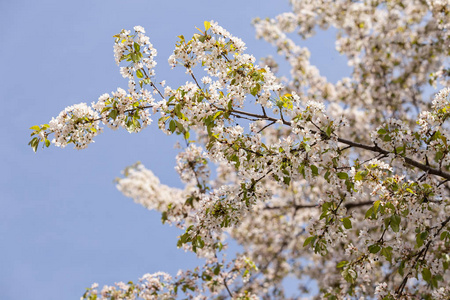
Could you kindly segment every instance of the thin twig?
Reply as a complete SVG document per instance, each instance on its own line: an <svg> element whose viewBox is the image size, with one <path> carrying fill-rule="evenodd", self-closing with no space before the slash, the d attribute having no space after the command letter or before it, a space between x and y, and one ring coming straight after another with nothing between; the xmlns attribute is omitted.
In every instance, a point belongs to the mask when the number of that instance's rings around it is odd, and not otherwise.
<svg viewBox="0 0 450 300"><path fill-rule="evenodd" d="M260 129L257 133L259 133L263 131L265 129L276 123L277 122L273 121L272 122L266 125Z"/></svg>
<svg viewBox="0 0 450 300"><path fill-rule="evenodd" d="M230 290L226 282L226 278L223 278L223 282L226 289L231 298L233 298L233 295Z"/></svg>

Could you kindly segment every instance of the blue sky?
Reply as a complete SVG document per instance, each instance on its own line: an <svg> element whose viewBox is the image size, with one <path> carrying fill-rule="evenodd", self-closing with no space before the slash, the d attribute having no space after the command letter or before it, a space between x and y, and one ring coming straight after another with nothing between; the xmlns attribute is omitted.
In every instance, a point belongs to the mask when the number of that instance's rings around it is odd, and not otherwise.
<svg viewBox="0 0 450 300"><path fill-rule="evenodd" d="M135 280L144 274L159 271L174 273L179 269L193 267L198 264L194 256L176 248L177 237L181 232L172 227L161 225L159 213L149 211L121 195L115 188L113 181L124 167L139 161L152 170L166 185L181 186L174 168L176 151L172 147L178 138L162 135L154 124L139 134L129 134L123 130L113 131L106 129L87 150L77 151L71 147L40 149L36 155L27 145L31 126L46 123L68 105L96 101L101 94L112 91L119 87L127 88L127 81L121 77L113 57L113 36L123 28L130 29L137 24L145 27L152 43L158 50L157 81L165 80L172 88L188 80L182 70L170 70L167 61L178 35L190 36L196 32L195 26L201 27L204 20L214 20L247 43L248 51L259 58L275 51L271 46L262 41L255 40L251 19L255 17L272 17L289 9L287 0L239 0L219 1L195 0L185 1L123 0L95 1L16 0L0 2L0 38L2 45L0 49L0 99L3 106L0 111L1 163L0 184L0 299L79 299L85 288L96 282L102 285L122 281ZM312 60L331 81L335 82L347 68L344 58L336 55L332 33L321 33L310 41L300 43L311 47Z"/></svg>

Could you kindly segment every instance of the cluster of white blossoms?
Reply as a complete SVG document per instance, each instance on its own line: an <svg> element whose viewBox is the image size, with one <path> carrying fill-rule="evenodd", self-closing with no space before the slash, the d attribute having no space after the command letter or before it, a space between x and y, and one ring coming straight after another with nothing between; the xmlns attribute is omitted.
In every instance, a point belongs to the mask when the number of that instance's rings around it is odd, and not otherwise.
<svg viewBox="0 0 450 300"><path fill-rule="evenodd" d="M176 200L182 201L183 197L183 191L178 189L172 188L161 184L158 178L149 170L145 168L142 164L138 163L138 164L128 167L124 172L125 177L117 181L117 189L123 193L124 195L133 199L138 203L149 209L153 209L162 210L166 208L166 199L169 198Z"/></svg>
<svg viewBox="0 0 450 300"><path fill-rule="evenodd" d="M230 289L227 287L237 281L241 270L247 271L245 276L250 276L255 269L255 265L244 256L240 256L232 262L228 264L224 259L220 260L215 257L206 260L205 265L192 271L179 271L175 277L163 272L158 272L151 274L146 274L135 283L129 282L127 283L119 282L112 286L105 285L99 292L98 288L98 284L94 283L84 294L80 299L98 299L102 300L111 299L128 299L132 300L141 299L174 299L178 296L183 296L187 299L205 300L219 296L222 289ZM233 296L237 299L244 299L255 300L260 298L255 294L244 291Z"/></svg>
<svg viewBox="0 0 450 300"><path fill-rule="evenodd" d="M101 132L101 128L99 126L99 114L84 103L80 103L66 108L55 118L50 121L48 130L55 134L52 143L59 147L65 147L68 143L73 143L76 149L83 149L87 147L89 143L93 142L94 137Z"/></svg>
<svg viewBox="0 0 450 300"><path fill-rule="evenodd" d="M450 114L450 87L446 87L438 92L435 97L432 103L432 109L438 113Z"/></svg>
<svg viewBox="0 0 450 300"><path fill-rule="evenodd" d="M270 70L254 65L255 59L252 55L244 54L245 44L242 40L233 36L215 22L211 21L205 28L206 30L204 35L194 35L193 39L186 41L184 36L180 36L180 40L174 52L169 58L169 64L173 67L180 65L185 67L187 73L191 74L194 67L200 64L211 78L216 78L216 80L207 80L208 84L207 91L209 95L208 99L213 105L226 107L231 100L235 106L242 107L247 95L252 95L257 98L256 101L266 106L271 107L272 103L268 101L274 91L281 91L282 85L277 82L276 78ZM225 89L227 93L225 97Z"/></svg>
<svg viewBox="0 0 450 300"><path fill-rule="evenodd" d="M113 92L111 96L108 94L104 94L100 96L97 103L92 103L92 107L101 113L101 117L109 128L116 129L120 126L126 129L130 132L138 132L147 126L152 123L149 110L152 106L154 99L151 93L145 89L141 90L139 94L133 93L128 95L125 90L118 88L116 92Z"/></svg>
<svg viewBox="0 0 450 300"><path fill-rule="evenodd" d="M197 185L201 185L201 181L206 181L209 179L210 171L207 164L208 163L207 159L208 159L207 155L202 148L191 143L184 151L179 153L176 158L177 162L175 169L179 174L182 181L188 183L195 181Z"/></svg>
<svg viewBox="0 0 450 300"><path fill-rule="evenodd" d="M115 284L115 286L109 286L105 285L99 292L97 289L99 284L94 283L85 293L81 299L88 297L98 299L125 299L123 298L132 299L156 299L155 295L159 295L160 298L165 299L169 299L173 294L173 286L166 287L166 282L172 281L172 277L168 274L163 272L158 272L153 274L146 274L139 279L139 283L133 284L120 282Z"/></svg>
<svg viewBox="0 0 450 300"><path fill-rule="evenodd" d="M135 35L130 35L130 30L122 30L119 34L115 36L117 40L114 46L114 55L117 66L121 64L119 63L124 60L132 62L129 66L123 67L120 68L120 72L124 78L134 79L134 74L139 71L144 73L144 66L148 71L146 75L150 77L155 75L154 68L157 64L154 59L157 55L157 51L150 42L148 36L145 36L145 31L143 27L139 26L134 27Z"/></svg>
<svg viewBox="0 0 450 300"><path fill-rule="evenodd" d="M105 94L91 107L71 108L59 117L61 121L31 128L35 136L30 144L35 150L40 141L49 144L48 135L58 133L57 145L72 142L83 147L91 141L100 120L113 128L124 127L131 132L137 132L150 122L149 109L159 114L158 127L168 135L177 134L185 140L186 148L178 154L176 168L186 187L182 190L165 186L148 170L139 164L126 169L117 186L122 193L148 208L161 211L163 222L174 224L185 232L179 236L177 246L206 259L205 265L190 271L182 271L175 277L152 275L146 277L147 283L125 284L105 288L100 299L150 299L183 297L194 299L220 298L249 299L263 298L285 299L284 284L286 278L296 279L299 288L295 298L310 297L316 299L450 299L450 292L446 284L450 279L450 134L448 120L450 113L450 88L446 86L431 99L423 91L449 81L448 62L450 10L449 1L394 0L338 1L291 0L292 12L282 14L272 19L258 19L254 21L258 37L272 43L290 66L290 78L276 76L277 64L273 58L265 58L263 66L255 65L256 59L245 51L245 43L214 22L204 22L204 29L189 39L181 35L168 62L171 66L185 68L188 82L176 88L166 87L162 93L153 82L156 52L140 26L134 27L135 35L125 29L116 36L115 53L116 62L129 62L120 72L129 80L128 92L120 88L111 95ZM289 34L296 31L302 38L312 37L318 27L322 29L333 27L337 32L336 49L347 57L353 73L335 84L329 82L309 60L310 52L296 44ZM242 248L235 258L226 258L227 239L234 239ZM94 286L83 297L92 300L100 294ZM151 94L158 94L161 99L157 103ZM218 166L215 172L210 171L211 165Z"/></svg>
<svg viewBox="0 0 450 300"><path fill-rule="evenodd" d="M129 66L121 67L120 71L123 77L130 79L128 85L129 89L128 93L119 87L112 95L106 94L101 95L97 102L92 102L91 108L84 103L68 107L47 124L32 127L35 132L31 135L37 135L30 144L35 151L42 140L47 148L50 144L49 136L54 133L54 137L51 141L56 147L64 147L69 143L73 143L76 149L83 149L93 142L93 138L102 131L100 127L100 121L114 130L121 126L130 132L138 132L147 126L152 122L150 109L155 110L166 102L165 101L155 102L152 92L144 88L146 84L155 87L151 80L155 76L154 68L156 64L155 58L157 51L149 41L148 37L144 35L145 31L141 26L134 26L134 36L127 30L123 30L115 36L114 52L115 60L118 65L123 61L129 62ZM139 81L139 90L136 86L135 74Z"/></svg>

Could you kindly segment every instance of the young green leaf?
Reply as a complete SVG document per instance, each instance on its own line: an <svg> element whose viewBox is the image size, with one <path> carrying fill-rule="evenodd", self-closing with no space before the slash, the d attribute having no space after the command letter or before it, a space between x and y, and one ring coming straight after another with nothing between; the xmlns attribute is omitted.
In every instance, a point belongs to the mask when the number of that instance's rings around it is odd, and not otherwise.
<svg viewBox="0 0 450 300"><path fill-rule="evenodd" d="M399 232L400 228L401 217L398 215L395 214L391 216L390 221L390 225L393 231L395 232Z"/></svg>
<svg viewBox="0 0 450 300"><path fill-rule="evenodd" d="M204 21L205 32L206 31L211 27L211 26L210 22L206 21Z"/></svg>
<svg viewBox="0 0 450 300"><path fill-rule="evenodd" d="M351 220L348 218L343 218L342 221L345 229L351 229L352 227Z"/></svg>
<svg viewBox="0 0 450 300"><path fill-rule="evenodd" d="M337 174L338 178L342 179L346 179L348 178L348 174L344 172L338 172Z"/></svg>

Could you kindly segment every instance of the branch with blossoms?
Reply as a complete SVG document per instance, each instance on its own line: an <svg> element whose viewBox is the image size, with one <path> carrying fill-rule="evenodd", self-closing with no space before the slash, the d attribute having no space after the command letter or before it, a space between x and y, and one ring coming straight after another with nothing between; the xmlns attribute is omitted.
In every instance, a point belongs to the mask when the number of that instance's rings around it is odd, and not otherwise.
<svg viewBox="0 0 450 300"><path fill-rule="evenodd" d="M102 121L115 130L119 125L131 132L138 132L152 122L147 109L152 108L155 112L163 103L167 106L171 104L174 95L167 101L151 80L154 73L156 51L145 35L142 27L136 26L134 35L124 30L116 36L115 55L117 65L124 60L131 62L129 66L120 68L121 73L124 77L129 79L129 94L120 88L111 97L107 94L102 95L97 103L93 103L93 109L82 104L68 108L48 124L30 127L33 131L32 135L38 135L28 143L36 151L41 139L47 147L51 144L48 137L51 133L55 134L54 145L63 147L69 143L74 143L77 149L85 148L101 130L98 121ZM217 104L207 90L203 91L191 70L197 62L185 61L185 57L181 56L180 62L169 58L170 63L174 66L179 63L185 66L197 85L196 93L201 97L200 101L207 100L209 105L216 109L213 121L222 115L227 119L231 116L239 118L243 116L254 117L253 121L267 120L273 123L279 123L304 129L300 123L294 123L300 115L296 116L289 122L284 119L282 113L282 108L291 107L293 101L299 102L298 96L288 94L278 99L276 104L280 109L280 119L238 110L233 108L236 100L240 101L238 107L243 105L242 99L231 99L226 103ZM400 154L405 163L418 168L430 174L437 175L450 181L450 174L442 169L442 161L437 169L406 156L406 152L416 146L419 141L428 140L431 132L427 132L427 137L416 136L415 144L408 145L410 149L405 145L398 147L393 146L391 151L380 148L378 144L372 146L359 143L338 137L332 132L336 129L332 120L327 127L319 128L309 117L309 121L315 126L317 130L309 130L311 135L319 133L325 139L334 138L339 142L349 146L383 154ZM243 91L255 96L263 109L267 96L281 87L274 90L267 89L260 94L261 85L268 77L271 81L267 82L265 86L273 84L271 76L262 76L267 70L251 67L247 72L243 71L247 67L244 63L231 73L251 78L256 84ZM187 133L181 122L189 120L180 112L182 101L179 102L171 113L173 117L177 117L178 121L171 119L169 123L169 129L172 133L176 131ZM441 120L441 125L448 116L446 99L449 92L444 90L435 101L435 106L442 105L438 110L439 115L431 115ZM147 90L141 88L148 83L164 100L157 106L151 93ZM183 50L187 53L191 53L192 49L189 45L192 41L185 43L184 37L180 36L179 51ZM382 136L382 142L391 141L391 134L381 127L377 133ZM229 49L226 47L219 52L227 62L231 63L226 55L234 46ZM198 39L204 42L211 38L206 31L203 36L194 36L193 40ZM430 135L446 142L446 138L437 131ZM138 78L141 89L137 93L134 75ZM437 153L440 159L448 152L446 148ZM237 80L228 74L230 85L235 85ZM427 122L421 119L422 126L427 126ZM202 51L213 51L206 46ZM208 120L204 120L204 125L208 128ZM201 64L206 64L206 60L200 60ZM443 103L437 105L439 98ZM161 118L164 123L169 119ZM246 57L242 59L252 61Z"/></svg>
<svg viewBox="0 0 450 300"><path fill-rule="evenodd" d="M428 251L434 239L439 235L441 231L447 224L450 220L450 216L438 225L438 230L434 233L432 237L423 248L414 255L415 259L412 268L419 267L418 263L425 260ZM421 271L422 276L425 281L432 285L437 285L437 280L439 280L439 277L433 276L429 268L424 267ZM414 274L411 270L404 278L399 286L395 292L395 294L401 296L410 276ZM444 234L445 237L448 234Z"/></svg>
<svg viewBox="0 0 450 300"><path fill-rule="evenodd" d="M113 286L105 286L99 291L98 284L94 284L89 288L87 288L81 299L91 300L100 299L174 299L177 297L186 297L186 299L193 299L196 294L208 295L210 297L225 297L221 292L225 289L228 296L240 299L245 299L252 300L258 298L250 293L236 293L234 296L227 286L236 281L240 281L242 277L241 270L247 270L247 274L243 276L249 276L249 271L256 267L244 257L240 257L229 263L224 261L220 261L216 258L209 259L202 268L197 268L192 271L179 272L175 278L168 274L163 272L159 272L152 274L146 274L135 283L131 282L125 283L121 282L117 283Z"/></svg>
<svg viewBox="0 0 450 300"><path fill-rule="evenodd" d="M102 95L96 103L70 106L47 124L33 127L31 146L35 152L40 143L62 147L72 142L78 150L86 148L101 131L100 121L113 129L122 127L131 132L138 132L151 123L151 115L159 113L158 126L164 133L182 135L187 147L177 156L177 171L186 186L184 190L174 189L161 184L151 172L139 164L127 169L117 183L119 190L147 208L161 211L163 223L174 224L183 230L176 245L213 261L176 279L157 274L141 285L120 285L118 289L107 287L101 298L176 297L179 285L196 294L251 298L261 294L283 299L282 282L290 273L303 280L313 279L318 283L320 297L336 299L357 295L392 299L420 291L428 298L434 288L445 294L443 284L448 277L450 240L448 216L449 203L446 183L450 178L449 132L446 122L450 113L450 88L442 88L431 103L424 104L416 91L399 92L408 81L419 87L426 82L418 70L443 70L438 64L444 55L443 46L436 42L444 37L443 29L431 21L426 29L434 39L428 44L416 41L407 52L397 43L398 39L416 36L425 16L403 21L401 29L390 29L381 8L342 0L343 6L329 4L338 16L354 11L371 18L367 11L377 10L378 18L357 20L355 27L340 17L333 19L315 2L298 4L302 9L296 13L281 15L277 20L255 21L259 35L275 45L292 67L292 80L285 85L267 66L258 66L253 56L245 53L245 44L214 22L205 22L203 30L188 39L181 35L168 62L173 67L184 67L191 81L177 88L165 87L163 92L155 83L156 52L141 26L136 26L133 33L124 29L117 35L114 48L116 64L127 63L119 72L129 80L128 89ZM284 33L300 20L309 24L314 19L344 30L338 45L355 66L354 76L335 85L328 83L308 61L309 52L295 45ZM225 260L218 264L217 258L225 245L225 235L237 240L244 250L229 266L232 271L224 271ZM389 41L395 35L391 57L380 59L383 37ZM425 107L415 119L403 104L409 98L414 99L414 108ZM83 297L91 299L99 293L92 287ZM426 61L413 61L432 52L436 56ZM305 26L300 31L306 38L314 26ZM211 178L210 165L217 165L216 179ZM351 48L353 40L345 38L345 34L362 43ZM413 275L419 283L415 287L407 281ZM433 6L433 13L443 21L444 16ZM364 60L371 71L358 64L359 59ZM360 117L362 111L368 111L367 120ZM389 3L387 13L402 7L391 8ZM399 53L410 58L401 61ZM379 21L371 30L364 29ZM429 53L423 50L425 46L432 48ZM406 14L393 14L400 19ZM377 102L373 109L368 105Z"/></svg>

